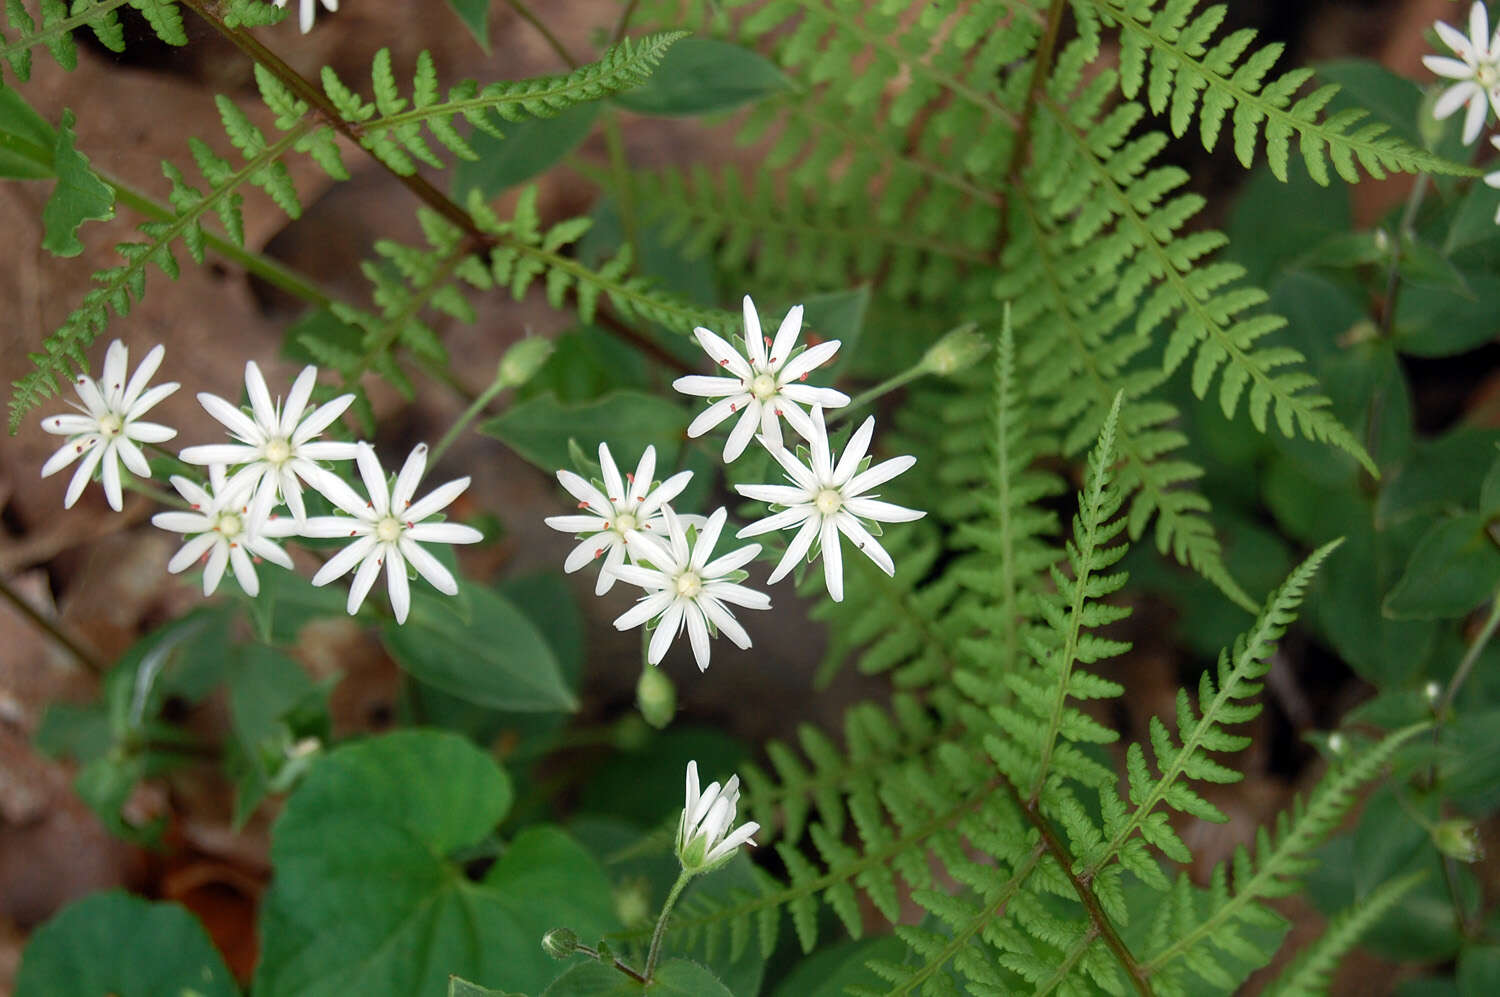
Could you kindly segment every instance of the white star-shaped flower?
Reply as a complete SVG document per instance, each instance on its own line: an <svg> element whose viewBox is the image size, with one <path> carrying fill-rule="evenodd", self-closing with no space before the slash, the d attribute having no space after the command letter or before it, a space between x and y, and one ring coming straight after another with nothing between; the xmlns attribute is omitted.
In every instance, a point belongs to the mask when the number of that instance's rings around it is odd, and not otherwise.
<svg viewBox="0 0 1500 997"><path fill-rule="evenodd" d="M299 23L300 31L305 34L309 32L313 26L315 17L317 0L300 0ZM338 10L338 0L322 0L323 5L330 13ZM275 5L280 8L284 8L288 0L275 0Z"/></svg>
<svg viewBox="0 0 1500 997"><path fill-rule="evenodd" d="M588 513L547 517L545 521L550 528L580 536L581 540L564 562L564 571L571 574L602 555L605 559L596 583L595 593L602 596L614 585L615 575L611 572L625 561L627 537L635 530L664 532L663 506L682 492L692 477L692 471L678 472L652 489L656 460L654 446L647 447L633 475L627 474L623 481L606 443L600 443L598 453L605 487L602 491L576 473L565 469L557 471L557 479Z"/></svg>
<svg viewBox="0 0 1500 997"><path fill-rule="evenodd" d="M894 562L862 521L905 522L922 518L925 513L881 501L864 493L902 473L915 464L914 456L894 457L860 472L873 434L874 417L868 417L854 433L837 464L833 463L822 409L814 406L811 417L816 431L810 436L811 466L807 466L786 449L771 451L785 471L791 485L736 485L739 494L785 508L741 529L736 536L743 538L800 526L767 583L771 585L786 575L817 539L822 556L826 588L834 601L843 601L842 561L839 534L844 534L888 575L894 575Z"/></svg>
<svg viewBox="0 0 1500 997"><path fill-rule="evenodd" d="M804 385L807 374L833 357L841 344L837 339L823 342L791 357L801 328L803 306L794 306L785 316L774 339L763 336L755 306L748 294L743 300L746 356L741 356L728 342L704 327L695 328L695 336L708 354L732 376L722 377L695 375L681 377L672 382L675 389L686 394L718 399L691 421L687 431L689 437L698 437L738 412L742 415L727 439L723 455L725 463L737 460L757 431L768 441L766 445L773 450L781 447L780 417L805 438L813 431L810 419L801 406L840 407L849 404L849 396L835 390Z"/></svg>
<svg viewBox="0 0 1500 997"><path fill-rule="evenodd" d="M760 544L751 544L709 561L728 515L723 507L707 518L690 551L682 518L666 506L663 510L667 528L667 543L636 530L628 540L631 555L643 564L621 565L612 570L619 579L647 590L635 606L614 621L617 630L628 630L654 619L659 620L648 647L648 663L658 664L677 635L686 627L697 666L703 671L709 666L711 628L724 632L741 650L751 647L751 639L724 603L760 610L770 609L770 597L738 584L733 575L759 553Z"/></svg>
<svg viewBox="0 0 1500 997"><path fill-rule="evenodd" d="M697 761L690 761L687 765L685 803L676 838L676 853L684 869L690 872L706 871L728 860L742 844L755 844L750 837L760 829L757 822L749 821L732 831L739 798L739 781L737 775L731 777L722 788L716 781L700 793Z"/></svg>
<svg viewBox="0 0 1500 997"><path fill-rule="evenodd" d="M250 481L254 490L252 521L265 522L278 499L284 500L299 524L307 517L301 491L303 481L320 491L327 476L315 461L354 459L357 444L314 440L352 404L354 394L346 394L309 410L308 404L317 376L317 367L309 365L297 377L282 408L279 400L273 403L265 381L254 360L246 363L245 383L251 404L251 414L215 395L206 392L196 395L201 405L240 442L186 447L179 456L185 463L205 465L243 465L233 477Z"/></svg>
<svg viewBox="0 0 1500 997"><path fill-rule="evenodd" d="M1483 3L1476 0L1470 10L1468 37L1447 23L1435 22L1434 28L1441 39L1459 59L1433 55L1424 56L1422 61L1429 70L1444 78L1458 81L1440 95L1433 108L1434 117L1442 121L1467 104L1463 133L1464 144L1472 144L1480 134L1491 106L1500 117L1500 29L1492 36L1489 30L1487 11Z"/></svg>
<svg viewBox="0 0 1500 997"><path fill-rule="evenodd" d="M458 584L447 568L419 544L426 543L464 544L481 541L483 535L473 527L447 522L423 522L452 503L471 484L469 476L449 481L414 503L413 496L425 469L428 449L424 443L414 448L396 478L393 488L388 488L387 479L372 447L356 443L356 463L370 499L366 501L334 474L323 474L322 493L350 516L308 517L300 532L307 537L352 537L356 539L322 566L312 579L312 585L321 586L358 567L346 604L349 615L357 612L384 563L386 568L389 597L398 623L404 623L411 605L406 567L408 563L437 590L449 596L458 593Z"/></svg>
<svg viewBox="0 0 1500 997"><path fill-rule="evenodd" d="M137 420L180 386L175 381L145 388L163 360L164 349L160 344L150 350L127 382L128 348L117 339L107 349L102 378L98 382L82 373L74 379L75 390L84 404L71 403L80 413L55 415L42 419L41 428L51 434L70 437L45 463L40 473L44 479L83 457L65 493L64 508L72 508L98 466L102 465L102 483L110 506L117 512L123 508L120 462L139 477L150 478L150 466L137 443L161 443L174 437L177 430L161 425Z"/></svg>
<svg viewBox="0 0 1500 997"><path fill-rule="evenodd" d="M203 579L205 596L213 594L229 565L245 594L253 597L258 594L259 582L252 557L266 560L290 570L294 566L289 556L268 538L296 535L296 525L288 520L271 520L262 524L250 524L248 501L251 492L246 481L232 486L227 480L224 465L213 465L209 468L210 490L184 477L174 476L169 480L193 511L164 511L151 517L153 524L162 529L187 535L184 544L168 563L168 572L179 573L206 557Z"/></svg>

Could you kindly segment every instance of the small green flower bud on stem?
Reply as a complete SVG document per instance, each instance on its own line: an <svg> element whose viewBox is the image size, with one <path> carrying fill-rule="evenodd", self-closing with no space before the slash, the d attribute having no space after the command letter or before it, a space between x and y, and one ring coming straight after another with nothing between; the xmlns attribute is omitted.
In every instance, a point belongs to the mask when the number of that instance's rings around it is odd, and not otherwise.
<svg viewBox="0 0 1500 997"><path fill-rule="evenodd" d="M1462 818L1451 818L1440 822L1431 828L1431 837L1436 848L1443 854L1459 861L1471 864L1480 861L1484 854L1479 840L1477 827L1472 821Z"/></svg>
<svg viewBox="0 0 1500 997"><path fill-rule="evenodd" d="M577 935L568 928L555 928L545 934L542 941L542 946L545 952L554 959L560 960L565 959L579 951L580 947Z"/></svg>
<svg viewBox="0 0 1500 997"><path fill-rule="evenodd" d="M980 359L989 350L989 344L973 324L964 324L946 334L923 355L922 364L929 372L942 376L950 376L969 367Z"/></svg>
<svg viewBox="0 0 1500 997"><path fill-rule="evenodd" d="M663 729L669 725L676 712L676 696L674 684L659 668L648 664L643 668L636 689L638 706L642 717L654 728Z"/></svg>

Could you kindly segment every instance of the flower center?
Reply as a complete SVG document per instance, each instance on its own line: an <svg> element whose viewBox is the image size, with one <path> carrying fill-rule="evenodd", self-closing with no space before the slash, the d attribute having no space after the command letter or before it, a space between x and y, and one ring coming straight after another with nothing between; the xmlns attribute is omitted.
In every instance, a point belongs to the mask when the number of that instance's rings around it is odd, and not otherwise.
<svg viewBox="0 0 1500 997"><path fill-rule="evenodd" d="M636 517L629 513L621 513L616 518L614 524L615 531L623 535L625 533L638 528L639 523Z"/></svg>
<svg viewBox="0 0 1500 997"><path fill-rule="evenodd" d="M289 459L292 451L289 442L283 438L273 438L266 443L263 450L264 460L274 465L280 465Z"/></svg>
<svg viewBox="0 0 1500 997"><path fill-rule="evenodd" d="M750 390L758 400L764 401L777 394L777 386L776 379L768 374L760 373L750 382Z"/></svg>
<svg viewBox="0 0 1500 997"><path fill-rule="evenodd" d="M243 528L243 522L238 514L226 513L219 517L214 529L227 539L232 539L240 534Z"/></svg>
<svg viewBox="0 0 1500 997"><path fill-rule="evenodd" d="M1486 90L1492 89L1500 78L1500 67L1487 61L1481 61L1476 70L1476 81Z"/></svg>
<svg viewBox="0 0 1500 997"><path fill-rule="evenodd" d="M696 598L702 589L702 581L694 571L686 571L678 576L676 582L677 595L690 599Z"/></svg>
<svg viewBox="0 0 1500 997"><path fill-rule="evenodd" d="M99 433L106 437L113 437L119 435L123 429L123 420L117 414L109 413L98 420Z"/></svg>
<svg viewBox="0 0 1500 997"><path fill-rule="evenodd" d="M823 516L829 516L838 511L842 504L842 497L839 491L829 488L824 488L817 495L815 499L816 508Z"/></svg>
<svg viewBox="0 0 1500 997"><path fill-rule="evenodd" d="M399 537L402 531L402 523L393 517L387 515L376 524L375 533L378 540L385 543L394 543Z"/></svg>

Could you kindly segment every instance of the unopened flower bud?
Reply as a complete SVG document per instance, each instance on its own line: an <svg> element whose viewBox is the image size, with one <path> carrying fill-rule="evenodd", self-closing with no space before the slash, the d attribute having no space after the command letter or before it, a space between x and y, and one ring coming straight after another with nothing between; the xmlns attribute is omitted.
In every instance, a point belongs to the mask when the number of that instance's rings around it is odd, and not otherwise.
<svg viewBox="0 0 1500 997"><path fill-rule="evenodd" d="M652 911L650 901L649 886L646 881L632 879L619 884L612 892L612 898L616 914L622 924L628 927L651 923Z"/></svg>
<svg viewBox="0 0 1500 997"><path fill-rule="evenodd" d="M1472 821L1462 818L1452 818L1441 822L1433 828L1431 833L1434 844L1442 854L1466 863L1474 863L1483 858L1483 850L1479 841L1477 827Z"/></svg>
<svg viewBox="0 0 1500 997"><path fill-rule="evenodd" d="M545 934L542 941L542 946L545 952L554 959L566 959L580 949L577 935L568 928L555 928Z"/></svg>
<svg viewBox="0 0 1500 997"><path fill-rule="evenodd" d="M1346 738L1340 733L1336 732L1329 735L1327 742L1327 747L1330 753L1337 755L1342 754L1345 750L1347 746Z"/></svg>
<svg viewBox="0 0 1500 997"><path fill-rule="evenodd" d="M549 358L553 351L553 344L543 337L528 336L513 345L504 355L499 365L496 381L508 387L515 387L526 383L539 371Z"/></svg>
<svg viewBox="0 0 1500 997"><path fill-rule="evenodd" d="M1424 688L1424 694L1427 701L1431 706L1436 707L1441 697L1442 691L1441 685L1435 681L1429 681Z"/></svg>
<svg viewBox="0 0 1500 997"><path fill-rule="evenodd" d="M965 324L948 332L924 354L922 364L930 371L941 376L949 376L970 366L987 352L989 345L973 324Z"/></svg>
<svg viewBox="0 0 1500 997"><path fill-rule="evenodd" d="M642 717L653 727L663 730L671 722L676 710L675 684L657 667L648 665L643 668L637 686L637 702Z"/></svg>

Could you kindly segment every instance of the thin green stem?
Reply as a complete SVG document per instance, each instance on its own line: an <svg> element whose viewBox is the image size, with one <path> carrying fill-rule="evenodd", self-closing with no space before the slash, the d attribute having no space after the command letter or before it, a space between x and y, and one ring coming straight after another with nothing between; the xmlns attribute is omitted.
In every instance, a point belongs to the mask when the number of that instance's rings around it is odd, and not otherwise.
<svg viewBox="0 0 1500 997"><path fill-rule="evenodd" d="M887 394L930 372L924 362L920 361L909 368L856 395L847 406L825 412L825 423L830 425L859 409L872 403Z"/></svg>
<svg viewBox="0 0 1500 997"><path fill-rule="evenodd" d="M684 888L693 877L693 873L684 869L672 887L666 899L654 931L644 972L644 978L648 983L651 979L660 956L661 949L665 936L666 928L672 909Z"/></svg>
<svg viewBox="0 0 1500 997"><path fill-rule="evenodd" d="M1500 626L1500 592L1497 592L1491 605L1490 611L1479 634L1464 655L1454 675L1436 706L1437 725L1442 725L1450 707L1459 690L1467 679L1478 659Z"/></svg>
<svg viewBox="0 0 1500 997"><path fill-rule="evenodd" d="M638 0L627 0L624 8L612 34L611 44L618 44L624 37L628 29L631 20L638 5Z"/></svg>
<svg viewBox="0 0 1500 997"><path fill-rule="evenodd" d="M281 290L319 307L328 307L334 300L303 275L268 257L248 251L224 238L204 230L204 244L218 255L252 273ZM152 220L170 222L176 218L175 213L106 171L96 169L96 174L113 188L118 202Z"/></svg>
<svg viewBox="0 0 1500 997"><path fill-rule="evenodd" d="M563 43L529 7L521 0L505 0L508 6L519 16L535 29L546 41L549 45L570 68L577 68L578 63Z"/></svg>
<svg viewBox="0 0 1500 997"><path fill-rule="evenodd" d="M136 478L122 476L122 486L125 490L132 491L152 499L160 504L173 508L187 510L191 505L179 496L156 487Z"/></svg>
<svg viewBox="0 0 1500 997"><path fill-rule="evenodd" d="M12 588L4 576L0 574L0 596L8 602L26 619L68 652L87 669L96 675L103 675L108 669L96 653L80 640L73 637L57 623L45 617Z"/></svg>
<svg viewBox="0 0 1500 997"><path fill-rule="evenodd" d="M617 957L612 959L613 967L638 982L644 984L649 982L649 977L638 972ZM576 944L576 951L603 963L604 960L598 950L582 944Z"/></svg>
<svg viewBox="0 0 1500 997"><path fill-rule="evenodd" d="M451 426L431 451L429 461L434 465L458 437L483 411L496 396L508 386L505 382L497 377L485 390L478 395Z"/></svg>

